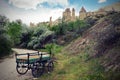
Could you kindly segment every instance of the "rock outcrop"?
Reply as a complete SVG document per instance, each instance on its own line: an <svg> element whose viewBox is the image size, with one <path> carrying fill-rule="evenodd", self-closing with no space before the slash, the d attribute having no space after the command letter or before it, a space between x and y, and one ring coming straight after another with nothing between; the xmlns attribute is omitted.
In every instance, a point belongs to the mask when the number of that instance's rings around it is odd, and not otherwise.
<svg viewBox="0 0 120 80"><path fill-rule="evenodd" d="M120 24L120 19L117 17L120 17L120 13L118 12L114 12L112 13L106 14L108 15L102 18L99 19L101 20L98 20L96 24L84 33L82 37L77 39L77 40L73 42L68 46L64 49L67 49L65 50L72 54L78 54L82 53L82 52L87 50L87 51L89 55L88 61L89 60L93 58L100 58L101 65L103 65L104 66L106 71L112 71L110 70L116 71L120 71L120 53L119 55L120 49L120 30L119 32Z"/></svg>

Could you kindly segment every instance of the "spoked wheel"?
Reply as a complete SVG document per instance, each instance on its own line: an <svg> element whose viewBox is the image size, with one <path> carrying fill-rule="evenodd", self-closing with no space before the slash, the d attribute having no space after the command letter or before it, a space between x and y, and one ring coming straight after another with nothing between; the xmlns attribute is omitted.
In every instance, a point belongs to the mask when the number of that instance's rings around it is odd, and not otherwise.
<svg viewBox="0 0 120 80"><path fill-rule="evenodd" d="M28 64L21 63L17 63L16 69L18 73L22 75L26 73L27 73L28 69Z"/></svg>
<svg viewBox="0 0 120 80"><path fill-rule="evenodd" d="M43 64L38 62L34 62L36 63L33 63L32 72L33 77L39 78L37 77L39 77L43 74L44 68L43 69Z"/></svg>
<svg viewBox="0 0 120 80"><path fill-rule="evenodd" d="M48 72L52 72L54 68L54 64L53 61L49 61L51 62L48 62L48 67L47 65L48 69Z"/></svg>

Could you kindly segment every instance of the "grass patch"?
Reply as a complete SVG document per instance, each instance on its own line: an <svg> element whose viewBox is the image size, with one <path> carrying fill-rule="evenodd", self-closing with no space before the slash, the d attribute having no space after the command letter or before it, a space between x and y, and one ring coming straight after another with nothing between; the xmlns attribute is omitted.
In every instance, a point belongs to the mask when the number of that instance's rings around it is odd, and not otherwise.
<svg viewBox="0 0 120 80"><path fill-rule="evenodd" d="M83 58L85 58L80 56L82 55L72 56L71 56L67 54L62 53L64 54L57 54L55 55L58 60L56 64L55 62L55 70L50 74L52 75L46 74L45 74L38 79L39 80L89 80L86 78L89 78L88 74L89 76L90 67L89 67L91 63L85 62L84 62Z"/></svg>
<svg viewBox="0 0 120 80"><path fill-rule="evenodd" d="M46 74L46 73L41 76L38 80L113 80L116 78L112 79L108 78L112 75L108 75L112 73L108 73L104 72L104 67L101 66L99 62L99 59L92 59L88 61L85 60L88 58L88 53L82 52L81 53L76 55L72 55L65 53L61 53L63 52L55 54L56 60L57 58L57 63L55 63L55 68L53 72L49 74ZM65 47L60 48L62 47L58 47L62 50ZM59 50L60 49L56 48L57 49Z"/></svg>

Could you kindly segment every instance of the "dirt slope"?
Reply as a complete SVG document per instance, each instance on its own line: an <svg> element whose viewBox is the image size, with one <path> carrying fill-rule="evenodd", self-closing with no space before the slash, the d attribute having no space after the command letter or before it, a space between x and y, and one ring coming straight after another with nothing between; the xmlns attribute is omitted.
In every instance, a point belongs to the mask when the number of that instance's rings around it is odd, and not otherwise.
<svg viewBox="0 0 120 80"><path fill-rule="evenodd" d="M87 59L97 58L101 58L100 60L102 65L106 68L106 71L112 70L115 71L120 71L120 63L119 65L120 59L120 53L119 55L120 49L120 21L119 16L120 18L120 13L115 13L113 12L102 18L100 18L95 25L85 32L83 36L72 42L71 43L71 44L66 47L65 50L72 54L88 53L89 54L89 58Z"/></svg>
<svg viewBox="0 0 120 80"><path fill-rule="evenodd" d="M111 5L104 7L102 8L107 11L108 11L112 9L117 10L115 11L120 11L120 2L116 2L118 3L115 3Z"/></svg>

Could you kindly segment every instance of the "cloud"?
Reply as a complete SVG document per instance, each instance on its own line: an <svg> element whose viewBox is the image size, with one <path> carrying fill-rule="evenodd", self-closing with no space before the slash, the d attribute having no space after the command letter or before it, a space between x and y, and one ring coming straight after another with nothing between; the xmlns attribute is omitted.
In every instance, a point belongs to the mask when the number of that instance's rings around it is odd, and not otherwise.
<svg viewBox="0 0 120 80"><path fill-rule="evenodd" d="M31 9L36 9L36 6L41 2L38 0L9 0L9 4L11 4L16 7L20 8ZM41 1L42 3L42 0Z"/></svg>
<svg viewBox="0 0 120 80"><path fill-rule="evenodd" d="M9 21L15 21L17 19L21 19L24 24L25 22L28 26L30 22L32 22L36 24L40 22L44 22L49 21L49 19L52 15L52 21L53 21L59 18L59 17L63 17L62 16L63 9L58 8L54 9L48 8L42 8L35 10L21 10L23 11L9 8L4 8L4 11L0 12L1 13L2 13L7 17L11 20Z"/></svg>
<svg viewBox="0 0 120 80"><path fill-rule="evenodd" d="M108 0L99 0L98 3L103 3L107 1Z"/></svg>
<svg viewBox="0 0 120 80"><path fill-rule="evenodd" d="M62 8L58 8L60 7L56 8L52 9L54 8L42 7L40 7L34 10L32 9L35 7L28 7L27 5L27 8L28 10L21 9L13 7L12 7L9 5L8 4L5 0L0 0L0 14L2 14L6 16L6 17L10 19L10 21L15 21L17 19L21 19L24 24L25 22L28 26L30 22L36 23L40 22L49 21L49 19L52 15L52 19L53 21L59 18L60 17L62 17L62 13L64 9ZM57 2L62 4L64 2ZM15 1L17 0L13 0Z"/></svg>
<svg viewBox="0 0 120 80"><path fill-rule="evenodd" d="M68 5L68 0L9 0L9 4L11 4L16 7L20 8L29 9L36 9L37 7L37 5L41 5L41 4L46 2L47 3L51 6L55 6L58 5L63 6L63 7ZM44 7L44 6L43 5L43 7Z"/></svg>

